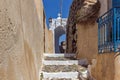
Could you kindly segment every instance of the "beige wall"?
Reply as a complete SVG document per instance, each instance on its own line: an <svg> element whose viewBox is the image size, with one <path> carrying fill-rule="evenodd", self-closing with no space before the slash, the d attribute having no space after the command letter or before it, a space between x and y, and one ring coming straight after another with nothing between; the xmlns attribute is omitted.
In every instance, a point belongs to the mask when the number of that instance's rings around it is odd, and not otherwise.
<svg viewBox="0 0 120 80"><path fill-rule="evenodd" d="M108 0L98 0L102 3L101 4L100 16L104 14L106 11L107 13L108 7Z"/></svg>
<svg viewBox="0 0 120 80"><path fill-rule="evenodd" d="M98 0L102 3L101 4L100 17L102 15L110 9L112 8L112 0Z"/></svg>
<svg viewBox="0 0 120 80"><path fill-rule="evenodd" d="M115 69L115 77L114 75L115 79L113 80L119 80L120 78L120 52L118 52L117 54L116 52L114 59L115 57L115 63L114 61Z"/></svg>
<svg viewBox="0 0 120 80"><path fill-rule="evenodd" d="M53 47L54 47L53 42L53 35L52 31L48 30L47 26L46 28L45 26L45 53L53 53L54 52Z"/></svg>
<svg viewBox="0 0 120 80"><path fill-rule="evenodd" d="M39 69L40 71L42 53L44 52L44 37L43 18L43 7L42 0L1 0L0 3L0 80L39 80Z"/></svg>
<svg viewBox="0 0 120 80"><path fill-rule="evenodd" d="M91 72L92 76L97 80L114 80L114 76L116 77L115 80L119 80L120 78L118 77L120 73L120 71L118 69L119 65L118 62L119 58L118 57L114 59L114 53L110 53L98 54L98 25L97 23L93 24L89 24L85 23L87 24L78 23L77 25L76 23L76 27L77 31L76 32L77 36L76 45L77 49L76 54L77 54L77 58L82 59L87 59L89 62L91 68L92 66ZM67 29L68 31L67 36L68 46L67 44L68 48L68 52L74 48L72 46L71 48L72 40L74 37L74 35L72 33L72 28L74 23L70 22L72 19L74 21L72 17L72 15L73 17L72 12L69 17L70 20L68 21L70 25L68 25ZM100 12L99 16L103 15L110 7L107 7L111 4L110 0L109 1L105 0L100 0L101 4L101 8L99 14ZM78 5L77 7L79 7ZM72 23L72 27L71 25ZM115 61L115 65L114 63Z"/></svg>
<svg viewBox="0 0 120 80"><path fill-rule="evenodd" d="M114 62L114 53L106 53L102 54L97 54L96 61L97 62L95 66L93 67L92 71L92 75L95 79L100 80L114 80L115 69ZM107 1L108 0L100 0L101 4L100 16L104 14L104 13L108 11L108 9L112 8L111 7L111 0Z"/></svg>
<svg viewBox="0 0 120 80"><path fill-rule="evenodd" d="M80 59L88 58L86 59L90 60L95 59L98 52L98 34L97 30L98 32L97 24L89 25L90 24L86 25L77 24L77 32L78 30L77 34L79 34L77 38L77 54L78 52L77 57Z"/></svg>
<svg viewBox="0 0 120 80"><path fill-rule="evenodd" d="M108 0L108 9L111 9L112 7L112 1L114 0Z"/></svg>
<svg viewBox="0 0 120 80"><path fill-rule="evenodd" d="M115 71L114 64L114 53L105 53L103 54L98 54L96 58L96 64L92 63L92 67L91 65L92 69L91 71L93 71L91 73L93 77L97 80L114 80L114 75Z"/></svg>
<svg viewBox="0 0 120 80"><path fill-rule="evenodd" d="M98 54L98 31L97 24L93 25L83 25L77 24L77 28L79 36L78 35L77 42L77 51L78 49L77 53L78 51L77 57L80 59L86 59L90 62L89 63L91 66L92 67L91 72L92 77L93 77L97 80L114 80L114 75L115 71L114 60L114 53L108 53ZM117 72L119 73L118 69ZM115 79L115 80L119 80L117 79ZM116 76L118 75L117 73ZM118 62L117 60L116 62ZM93 61L94 60L96 61Z"/></svg>

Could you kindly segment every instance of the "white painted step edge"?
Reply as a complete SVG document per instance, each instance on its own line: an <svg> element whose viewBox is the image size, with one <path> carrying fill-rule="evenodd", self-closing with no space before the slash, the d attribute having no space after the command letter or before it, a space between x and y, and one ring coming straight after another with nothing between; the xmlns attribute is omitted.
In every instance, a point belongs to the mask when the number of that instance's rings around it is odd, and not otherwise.
<svg viewBox="0 0 120 80"><path fill-rule="evenodd" d="M72 57L76 55L71 53L69 54L52 54L44 53L44 57Z"/></svg>
<svg viewBox="0 0 120 80"><path fill-rule="evenodd" d="M48 79L57 78L73 78L71 79L75 78L73 79L77 78L76 79L78 78L78 74L80 73L76 72L60 72L52 73L42 72L43 74L43 78L50 78Z"/></svg>
<svg viewBox="0 0 120 80"><path fill-rule="evenodd" d="M79 61L77 60L70 60L66 61L68 60L64 61L60 61L50 60L49 61L47 60L43 60L43 64L46 65L75 65L73 64L78 65L79 63Z"/></svg>

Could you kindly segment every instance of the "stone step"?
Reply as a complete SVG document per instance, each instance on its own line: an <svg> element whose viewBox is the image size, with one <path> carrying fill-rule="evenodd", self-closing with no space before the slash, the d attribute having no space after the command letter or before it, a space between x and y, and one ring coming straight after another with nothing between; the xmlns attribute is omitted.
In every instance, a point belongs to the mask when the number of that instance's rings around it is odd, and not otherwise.
<svg viewBox="0 0 120 80"><path fill-rule="evenodd" d="M76 79L64 78L54 78L50 79L46 78L47 79L41 79L44 80L78 80L80 79Z"/></svg>
<svg viewBox="0 0 120 80"><path fill-rule="evenodd" d="M71 53L69 54L70 53L62 54L57 53L59 54L52 53L54 54L44 53L44 57L74 57L76 55Z"/></svg>
<svg viewBox="0 0 120 80"><path fill-rule="evenodd" d="M42 69L43 72L50 73L60 73L64 72L62 73L67 72L79 72L79 73L82 77L87 78L88 76L88 72L87 68L83 67L79 65L68 65L70 66L66 65L68 66L64 65L46 65L48 66L44 65Z"/></svg>
<svg viewBox="0 0 120 80"><path fill-rule="evenodd" d="M43 75L43 79L41 80L80 80L83 78L87 79L88 75L88 71L87 68L81 66L78 64L85 64L85 65L87 64L86 60L75 60L75 54L49 54L45 53L44 56L42 63L43 64L42 68L42 72L39 74ZM78 77L81 78L81 79L78 79Z"/></svg>
<svg viewBox="0 0 120 80"><path fill-rule="evenodd" d="M61 61L67 60L71 60L68 58L60 57L56 58L58 57L45 57L44 60L63 60Z"/></svg>
<svg viewBox="0 0 120 80"><path fill-rule="evenodd" d="M77 72L79 67L81 66L75 65L44 65L42 71L47 72Z"/></svg>
<svg viewBox="0 0 120 80"><path fill-rule="evenodd" d="M76 60L76 58L72 57L45 57L44 60L63 60L61 61L68 60Z"/></svg>
<svg viewBox="0 0 120 80"><path fill-rule="evenodd" d="M60 78L73 79L77 79L79 74L78 72L54 72L50 73L46 72L42 72L43 78L44 79L49 79L50 80L54 78L60 79Z"/></svg>
<svg viewBox="0 0 120 80"><path fill-rule="evenodd" d="M60 60L62 61L58 60L59 61L55 60L43 60L43 65L78 65L79 64L79 60L66 60L64 61Z"/></svg>

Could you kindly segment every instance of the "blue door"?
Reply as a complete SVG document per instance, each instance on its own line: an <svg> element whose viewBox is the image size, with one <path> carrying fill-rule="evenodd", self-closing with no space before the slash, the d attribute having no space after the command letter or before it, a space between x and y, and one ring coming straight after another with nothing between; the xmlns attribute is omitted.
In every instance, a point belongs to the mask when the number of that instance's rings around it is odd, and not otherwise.
<svg viewBox="0 0 120 80"><path fill-rule="evenodd" d="M120 7L120 0L112 0L112 3L113 7Z"/></svg>

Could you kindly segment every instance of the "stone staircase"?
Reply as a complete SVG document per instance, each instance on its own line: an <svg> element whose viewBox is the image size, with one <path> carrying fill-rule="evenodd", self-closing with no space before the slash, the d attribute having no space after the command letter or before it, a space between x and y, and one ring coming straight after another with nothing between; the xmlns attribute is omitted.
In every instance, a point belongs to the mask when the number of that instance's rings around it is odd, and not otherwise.
<svg viewBox="0 0 120 80"><path fill-rule="evenodd" d="M42 62L43 66L42 64L42 72L40 72L41 80L87 80L88 76L88 72L87 68L83 67L79 65L80 61L79 60L75 60L74 56L76 55L72 54L44 54L44 58Z"/></svg>

